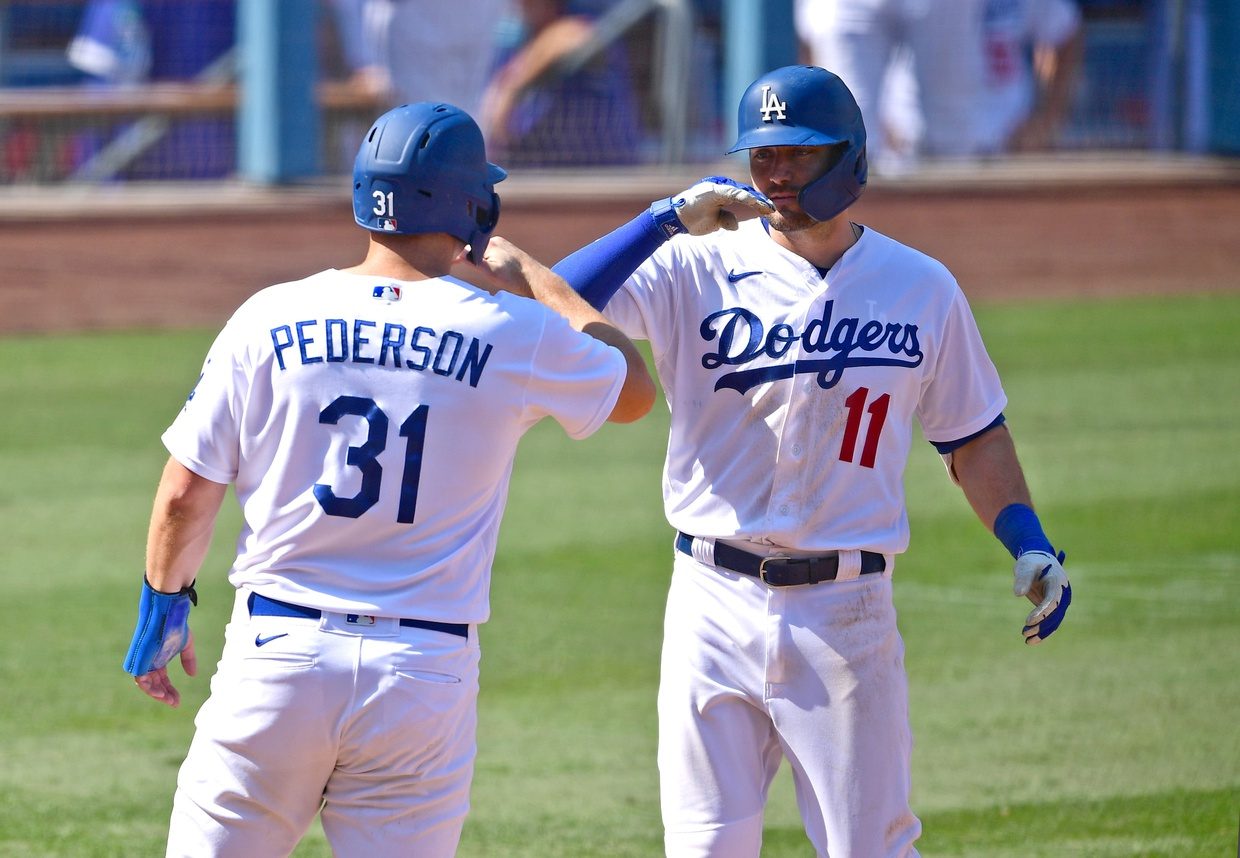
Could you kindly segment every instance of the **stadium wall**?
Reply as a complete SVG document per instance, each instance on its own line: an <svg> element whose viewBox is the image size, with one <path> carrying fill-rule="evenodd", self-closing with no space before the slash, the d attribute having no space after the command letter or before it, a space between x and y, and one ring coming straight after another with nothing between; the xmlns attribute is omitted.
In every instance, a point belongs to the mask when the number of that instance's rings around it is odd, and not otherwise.
<svg viewBox="0 0 1240 858"><path fill-rule="evenodd" d="M856 220L937 257L954 272L970 300L999 301L1058 297L1240 290L1240 254L1233 225L1240 221L1240 168L1231 160L1149 158L1143 161L1106 159L1038 159L954 168L903 180L875 180L852 212ZM219 327L244 299L262 287L361 260L366 234L353 223L347 182L273 189L230 184L123 187L106 192L0 192L0 335L109 329ZM652 200L685 188L704 173L693 171L636 170L608 174L522 174L499 186L505 203L498 231L549 264L641 212ZM733 162L714 165L705 172L739 174Z"/></svg>

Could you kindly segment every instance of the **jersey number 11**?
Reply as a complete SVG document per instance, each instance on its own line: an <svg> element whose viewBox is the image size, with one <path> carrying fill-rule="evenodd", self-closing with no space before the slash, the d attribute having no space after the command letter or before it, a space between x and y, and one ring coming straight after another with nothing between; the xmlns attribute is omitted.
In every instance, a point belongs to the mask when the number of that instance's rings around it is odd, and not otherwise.
<svg viewBox="0 0 1240 858"><path fill-rule="evenodd" d="M866 402L870 392L868 388L862 386L848 396L844 403L848 412L844 435L841 446L840 459L845 462L853 462L863 413L869 413L870 419L858 464L867 468L874 468L879 439L888 411L890 400L890 394L882 394L866 407Z"/></svg>

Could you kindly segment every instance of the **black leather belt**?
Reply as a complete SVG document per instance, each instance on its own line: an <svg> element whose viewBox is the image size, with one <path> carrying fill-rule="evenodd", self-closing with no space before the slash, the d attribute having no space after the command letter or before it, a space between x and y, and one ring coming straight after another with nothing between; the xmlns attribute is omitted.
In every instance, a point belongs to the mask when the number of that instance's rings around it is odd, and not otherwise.
<svg viewBox="0 0 1240 858"><path fill-rule="evenodd" d="M839 565L839 555L800 558L782 557L766 557L750 553L716 540L714 544L714 561L716 566L760 579L769 585L778 587L810 584L833 580L837 577ZM861 575L882 572L886 569L885 557L881 554L861 550ZM679 531L675 547L683 553L692 556L693 537Z"/></svg>
<svg viewBox="0 0 1240 858"><path fill-rule="evenodd" d="M254 593L250 593L247 603L251 616L278 616L320 619L323 613L318 609L291 604ZM442 632L468 638L468 625L406 618L400 618L399 626ZM357 614L352 616L360 617L364 615Z"/></svg>

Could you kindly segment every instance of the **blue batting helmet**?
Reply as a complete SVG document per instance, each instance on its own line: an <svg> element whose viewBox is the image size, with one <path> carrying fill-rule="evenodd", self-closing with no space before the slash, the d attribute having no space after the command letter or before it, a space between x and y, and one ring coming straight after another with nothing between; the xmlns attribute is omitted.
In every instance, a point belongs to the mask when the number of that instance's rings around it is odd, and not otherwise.
<svg viewBox="0 0 1240 858"><path fill-rule="evenodd" d="M738 139L728 153L771 146L837 146L842 152L823 175L804 187L797 197L802 210L818 220L828 220L845 210L859 198L867 182L866 135L861 112L852 94L840 78L827 70L812 66L788 66L771 71L754 81L743 94L738 109Z"/></svg>
<svg viewBox="0 0 1240 858"><path fill-rule="evenodd" d="M447 233L471 246L470 259L479 261L498 220L500 204L493 186L507 176L506 171L486 160L484 139L478 126L466 112L446 103L422 102L395 107L377 119L363 140L354 163L353 207L356 223L370 231L400 234Z"/></svg>

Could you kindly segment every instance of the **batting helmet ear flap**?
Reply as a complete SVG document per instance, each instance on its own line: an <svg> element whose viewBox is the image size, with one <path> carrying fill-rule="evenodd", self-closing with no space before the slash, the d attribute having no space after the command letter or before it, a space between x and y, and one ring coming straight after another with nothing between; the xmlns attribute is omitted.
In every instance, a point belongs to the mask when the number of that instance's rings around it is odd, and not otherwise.
<svg viewBox="0 0 1240 858"><path fill-rule="evenodd" d="M475 264L480 262L484 253L490 237L498 223L500 211L500 196L492 191L490 205L485 207L476 205L472 207L477 228L471 233L471 237L468 242L470 249L468 255L469 261Z"/></svg>
<svg viewBox="0 0 1240 858"><path fill-rule="evenodd" d="M846 147L840 157L817 179L805 186L798 195L798 203L805 212L818 221L830 220L850 207L861 195L866 185L868 169L866 150L864 144L860 148Z"/></svg>

